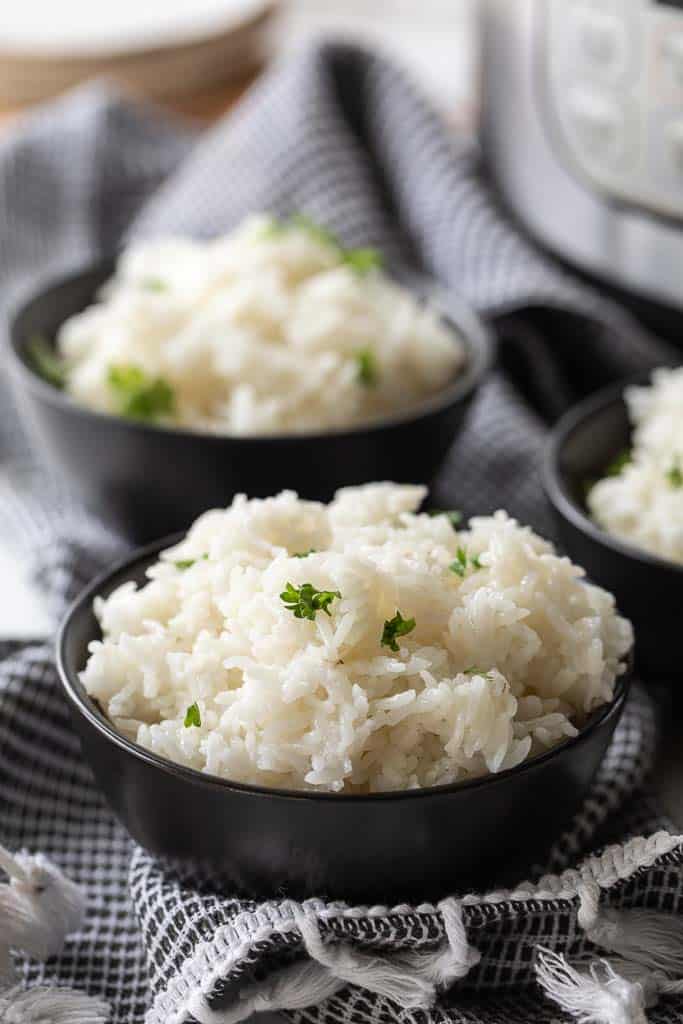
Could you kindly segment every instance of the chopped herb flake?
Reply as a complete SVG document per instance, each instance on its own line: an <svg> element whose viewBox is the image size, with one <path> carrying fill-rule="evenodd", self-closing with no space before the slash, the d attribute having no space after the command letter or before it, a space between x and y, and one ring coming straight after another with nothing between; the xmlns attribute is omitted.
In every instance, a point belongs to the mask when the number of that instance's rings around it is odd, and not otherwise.
<svg viewBox="0 0 683 1024"><path fill-rule="evenodd" d="M304 583L298 589L288 582L285 590L279 595L288 610L292 611L295 617L299 619L307 619L313 621L317 612L321 611L330 616L329 606L335 598L341 598L341 593L337 591L319 591L309 583Z"/></svg>
<svg viewBox="0 0 683 1024"><path fill-rule="evenodd" d="M193 558L184 559L178 560L174 562L175 567L179 570L186 570L190 568L200 559ZM202 561L208 559L208 554L206 553L201 556Z"/></svg>
<svg viewBox="0 0 683 1024"><path fill-rule="evenodd" d="M168 286L162 279L151 277L143 280L142 282L142 286L146 291L155 292L161 292L166 291Z"/></svg>
<svg viewBox="0 0 683 1024"><path fill-rule="evenodd" d="M461 578L464 578L469 567L476 571L482 569L483 565L480 560L480 556L468 556L466 549L462 547L458 547L456 554L456 558L449 567L450 570Z"/></svg>
<svg viewBox="0 0 683 1024"><path fill-rule="evenodd" d="M347 266L355 273L361 276L381 268L383 264L383 258L381 253L377 249L371 248L357 248L343 251L342 262Z"/></svg>
<svg viewBox="0 0 683 1024"><path fill-rule="evenodd" d="M428 514L432 517L444 516L447 517L454 529L463 521L463 513L458 510L448 510L435 509L429 510Z"/></svg>
<svg viewBox="0 0 683 1024"><path fill-rule="evenodd" d="M40 335L35 335L28 341L27 352L32 368L47 382L60 389L66 386L68 369L66 360L58 354L46 338Z"/></svg>
<svg viewBox="0 0 683 1024"><path fill-rule="evenodd" d="M624 449L606 468L605 475L610 477L619 476L627 465L629 465L631 461L631 453L628 449Z"/></svg>
<svg viewBox="0 0 683 1024"><path fill-rule="evenodd" d="M304 231L316 241L336 250L342 263L361 276L381 268L383 264L383 257L379 250L369 247L363 247L352 249L345 248L333 232L304 213L299 212L282 219L273 217L264 227L264 238L275 238L281 236L288 230L297 229Z"/></svg>
<svg viewBox="0 0 683 1024"><path fill-rule="evenodd" d="M264 223L260 233L263 238L268 239L276 238L283 235L287 228L287 224L274 216L270 216Z"/></svg>
<svg viewBox="0 0 683 1024"><path fill-rule="evenodd" d="M284 227L294 227L303 230L318 242L332 246L336 248L341 248L340 242L334 234L330 230L316 222L306 214L300 212L294 214L285 222Z"/></svg>
<svg viewBox="0 0 683 1024"><path fill-rule="evenodd" d="M365 348L356 352L355 357L357 364L357 374L359 382L366 387L371 388L377 385L379 375L378 372L376 356L371 349Z"/></svg>
<svg viewBox="0 0 683 1024"><path fill-rule="evenodd" d="M683 471L681 467L680 459L676 458L671 467L667 472L666 476L669 483L672 487L677 489L683 487Z"/></svg>
<svg viewBox="0 0 683 1024"><path fill-rule="evenodd" d="M292 557L299 558L305 558L314 553L316 553L316 549L311 548L306 551L293 553Z"/></svg>
<svg viewBox="0 0 683 1024"><path fill-rule="evenodd" d="M467 566L467 554L465 548L459 547L456 553L456 560L449 566L450 570L460 577L464 578Z"/></svg>
<svg viewBox="0 0 683 1024"><path fill-rule="evenodd" d="M398 609L395 616L390 620L385 620L381 640L381 645L390 647L391 651L398 652L400 647L397 642L397 638L408 634L415 628L416 622L414 618L404 619Z"/></svg>
<svg viewBox="0 0 683 1024"><path fill-rule="evenodd" d="M201 716L200 709L196 701L187 707L184 722L184 728L195 727L201 727Z"/></svg>
<svg viewBox="0 0 683 1024"><path fill-rule="evenodd" d="M140 367L130 364L110 365L107 380L110 388L116 399L119 413L126 417L139 420L154 421L171 414L175 405L175 396L171 385L161 377L152 378Z"/></svg>
<svg viewBox="0 0 683 1024"><path fill-rule="evenodd" d="M468 667L463 670L463 674L472 676L477 675L481 676L488 680L492 677L490 671L486 671L475 665L473 665Z"/></svg>

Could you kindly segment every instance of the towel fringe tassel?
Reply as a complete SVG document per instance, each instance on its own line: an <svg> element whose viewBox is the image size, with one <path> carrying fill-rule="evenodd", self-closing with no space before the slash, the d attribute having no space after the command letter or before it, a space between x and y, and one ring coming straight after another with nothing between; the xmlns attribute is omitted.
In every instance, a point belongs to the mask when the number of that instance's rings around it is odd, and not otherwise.
<svg viewBox="0 0 683 1024"><path fill-rule="evenodd" d="M392 999L407 1008L427 1008L433 1004L440 989L463 977L480 959L480 954L469 946L464 925L461 903L449 898L439 905L448 942L434 951L399 954L389 957L357 949L343 943L323 943L316 911L301 906L293 913L309 959L282 969L266 981L245 989L232 1006L212 1009L204 993L197 993L188 1004L188 1009L200 1024L238 1024L254 1013L269 1010L295 1010L319 1003L350 983Z"/></svg>
<svg viewBox="0 0 683 1024"><path fill-rule="evenodd" d="M677 976L683 975L683 917L676 915L640 909L620 909L599 906L600 891L598 885L584 885L579 889L580 903L577 921L589 940L604 950L639 964L651 971Z"/></svg>
<svg viewBox="0 0 683 1024"><path fill-rule="evenodd" d="M308 960L284 968L257 985L244 988L233 1005L214 1010L210 1007L204 994L198 991L189 1000L187 1010L199 1024L238 1024L256 1013L267 1011L303 1009L319 1003L333 995L344 986L344 982L314 960Z"/></svg>
<svg viewBox="0 0 683 1024"><path fill-rule="evenodd" d="M539 946L535 968L537 980L547 995L566 1012L574 1017L582 1024L647 1024L645 1009L645 993L642 985L618 975L610 964L604 960L595 961L585 970L579 970L569 964L563 955Z"/></svg>
<svg viewBox="0 0 683 1024"><path fill-rule="evenodd" d="M0 845L0 870L8 876L8 881L0 885L0 918L3 939L0 943L0 1021L4 1024L105 1024L109 1017L109 1007L104 1001L72 990L56 987L36 987L26 990L15 984L12 949L42 960L60 953L67 935L80 927L85 913L85 900L82 891L52 863L40 854L34 856L24 852L13 854Z"/></svg>
<svg viewBox="0 0 683 1024"><path fill-rule="evenodd" d="M677 916L640 909L620 909L600 906L600 888L594 883L580 886L577 922L591 943L614 955L609 962L603 959L591 962L585 970L578 964L575 968L560 954L539 946L535 975L547 995L582 1024L647 1024L646 1009L657 1004L661 995L683 995L683 920Z"/></svg>
<svg viewBox="0 0 683 1024"><path fill-rule="evenodd" d="M106 1024L109 1018L109 1006L101 1000L69 989L36 987L26 991L17 986L0 993L0 1020L5 1024Z"/></svg>
<svg viewBox="0 0 683 1024"><path fill-rule="evenodd" d="M302 910L297 916L297 923L300 929L309 955L343 982L360 986L370 991L390 998L406 1008L427 1008L433 1004L440 989L465 976L480 959L480 954L469 946L463 921L462 904L457 900L450 898L437 905L443 919L447 943L435 951L397 954L387 957L361 950L342 943L324 944L321 937L317 917Z"/></svg>
<svg viewBox="0 0 683 1024"><path fill-rule="evenodd" d="M0 867L8 876L8 882L0 885L0 915L3 949L17 949L30 956L45 960L61 951L67 935L80 927L85 913L85 899L79 887L69 879L53 864L42 855L30 855L25 852L12 854L0 845Z"/></svg>

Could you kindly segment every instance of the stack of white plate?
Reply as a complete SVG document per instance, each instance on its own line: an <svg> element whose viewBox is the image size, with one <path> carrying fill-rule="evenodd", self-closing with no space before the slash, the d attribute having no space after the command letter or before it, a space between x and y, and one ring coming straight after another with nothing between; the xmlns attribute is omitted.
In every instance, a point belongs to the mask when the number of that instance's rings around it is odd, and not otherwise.
<svg viewBox="0 0 683 1024"><path fill-rule="evenodd" d="M174 99L216 88L253 70L263 57L264 26L273 12L278 0L69 0L20 0L0 7L0 107L15 107L45 99L89 77L106 74L136 92L155 99Z"/></svg>

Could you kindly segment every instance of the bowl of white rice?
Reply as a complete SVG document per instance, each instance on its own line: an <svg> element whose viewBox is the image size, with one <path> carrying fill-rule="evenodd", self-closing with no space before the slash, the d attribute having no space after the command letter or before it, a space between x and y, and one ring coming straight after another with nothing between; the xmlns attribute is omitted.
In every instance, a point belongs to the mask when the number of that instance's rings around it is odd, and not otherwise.
<svg viewBox="0 0 683 1024"><path fill-rule="evenodd" d="M677 640L683 584L683 368L662 368L631 382L621 382L592 396L570 411L556 426L545 460L545 489L556 513L562 541L570 556L585 566L591 577L615 594L620 607L633 622L636 630L636 659L646 675L675 679L680 673Z"/></svg>
<svg viewBox="0 0 683 1024"><path fill-rule="evenodd" d="M460 523L455 515L420 513L425 487L384 483L341 489L329 505L303 500L290 490L265 500L237 496L228 508L208 511L186 533L146 548L90 586L70 610L57 640L60 675L86 755L113 808L136 839L156 853L216 868L249 891L328 895L350 899L430 897L456 886L501 880L540 856L578 807L608 744L626 698L632 631L609 593L586 581L580 568L555 553L552 545L502 512Z"/></svg>
<svg viewBox="0 0 683 1024"><path fill-rule="evenodd" d="M111 261L48 287L24 306L12 323L11 363L21 405L38 447L100 517L137 541L186 527L203 509L226 503L238 491L264 497L290 486L306 497L328 500L339 486L385 477L429 482L441 464L489 367L491 353L487 333L477 315L449 295L447 315L391 278L374 249L348 249L322 227L299 215L280 220L259 214L248 218L230 234L208 241L179 238L135 243Z"/></svg>

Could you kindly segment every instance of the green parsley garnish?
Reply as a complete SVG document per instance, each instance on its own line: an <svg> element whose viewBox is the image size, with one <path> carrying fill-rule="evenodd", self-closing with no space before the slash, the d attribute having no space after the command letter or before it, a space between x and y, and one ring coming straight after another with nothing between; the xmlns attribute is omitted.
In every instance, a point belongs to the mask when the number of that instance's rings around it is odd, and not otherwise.
<svg viewBox="0 0 683 1024"><path fill-rule="evenodd" d="M683 487L683 471L681 468L680 458L676 458L671 467L667 472L666 476L668 481L672 487L677 489Z"/></svg>
<svg viewBox="0 0 683 1024"><path fill-rule="evenodd" d="M285 232L287 225L275 216L269 216L263 225L261 232L261 236L266 239L272 239L280 236Z"/></svg>
<svg viewBox="0 0 683 1024"><path fill-rule="evenodd" d="M631 463L631 451L625 448L606 468L605 475L610 477L619 476L625 467Z"/></svg>
<svg viewBox="0 0 683 1024"><path fill-rule="evenodd" d="M456 560L449 566L450 570L462 578L465 576L468 560L466 550L460 546L456 553Z"/></svg>
<svg viewBox="0 0 683 1024"><path fill-rule="evenodd" d="M67 382L68 369L66 360L58 354L46 338L41 335L34 335L27 344L27 354L33 369L47 382L60 389L64 388Z"/></svg>
<svg viewBox="0 0 683 1024"><path fill-rule="evenodd" d="M172 413L175 405L175 396L171 385L161 377L152 378L141 368L132 364L111 365L108 372L107 382L117 401L119 413L123 416L134 419L152 421L157 420Z"/></svg>
<svg viewBox="0 0 683 1024"><path fill-rule="evenodd" d="M404 619L398 609L395 616L390 620L386 620L384 623L381 641L381 645L390 647L391 651L398 652L400 647L395 639L409 633L415 628L416 622L414 618Z"/></svg>
<svg viewBox="0 0 683 1024"><path fill-rule="evenodd" d="M175 561L174 564L177 569L183 571L188 569L192 567L199 559L188 558ZM202 561L208 559L208 553L206 553L201 556Z"/></svg>
<svg viewBox="0 0 683 1024"><path fill-rule="evenodd" d="M306 551L293 553L292 557L299 558L305 558L314 553L316 553L316 549L311 548Z"/></svg>
<svg viewBox="0 0 683 1024"><path fill-rule="evenodd" d="M151 277L143 280L142 282L142 286L146 291L155 292L162 292L167 290L167 284L160 278Z"/></svg>
<svg viewBox="0 0 683 1024"><path fill-rule="evenodd" d="M285 590L279 595L287 609L293 612L294 616L299 619L307 619L313 621L317 611L321 611L330 616L329 606L335 598L341 598L340 591L319 591L309 583L304 583L298 589L288 582Z"/></svg>
<svg viewBox="0 0 683 1024"><path fill-rule="evenodd" d="M428 515L432 517L443 516L447 517L454 529L463 521L463 513L458 510L449 510L433 509L428 511Z"/></svg>
<svg viewBox="0 0 683 1024"><path fill-rule="evenodd" d="M298 212L291 215L284 223L285 230L288 227L298 228L304 231L317 241L334 247L340 249L341 245L336 235L327 228L319 224L303 212Z"/></svg>
<svg viewBox="0 0 683 1024"><path fill-rule="evenodd" d="M285 218L279 219L273 216L265 228L265 237L278 237L288 230L297 228L304 231L314 240L337 250L339 256L342 263L361 276L380 268L383 263L382 254L376 248L364 247L353 249L346 249L334 233L324 226L319 224L303 212L297 212Z"/></svg>
<svg viewBox="0 0 683 1024"><path fill-rule="evenodd" d="M624 449L607 465L604 471L604 477L619 477L623 471L632 461L631 451L628 449ZM598 481L594 478L585 478L581 485L584 500L587 501L593 488Z"/></svg>
<svg viewBox="0 0 683 1024"><path fill-rule="evenodd" d="M381 268L383 264L383 258L381 253L376 248L358 248L343 251L342 260L343 264L347 266L355 273L361 276Z"/></svg>
<svg viewBox="0 0 683 1024"><path fill-rule="evenodd" d="M378 372L376 356L371 349L365 348L355 352L355 357L357 364L357 373L359 382L366 387L370 388L375 387L378 381Z"/></svg>
<svg viewBox="0 0 683 1024"><path fill-rule="evenodd" d="M486 672L476 665L473 665L468 667L463 670L463 674L468 675L479 675L488 680L492 677L490 671Z"/></svg>
<svg viewBox="0 0 683 1024"><path fill-rule="evenodd" d="M195 727L201 727L201 715L199 707L196 701L187 708L184 720L184 728Z"/></svg>
<svg viewBox="0 0 683 1024"><path fill-rule="evenodd" d="M479 556L469 556L465 548L458 547L455 561L450 564L449 569L461 578L465 577L468 566L475 570L483 569Z"/></svg>

